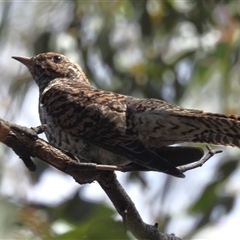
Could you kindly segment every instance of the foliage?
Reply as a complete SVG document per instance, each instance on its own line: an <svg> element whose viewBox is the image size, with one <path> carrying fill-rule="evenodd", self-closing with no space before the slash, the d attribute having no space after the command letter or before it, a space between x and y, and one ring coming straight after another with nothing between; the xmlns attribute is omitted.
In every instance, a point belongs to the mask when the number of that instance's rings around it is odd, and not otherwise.
<svg viewBox="0 0 240 240"><path fill-rule="evenodd" d="M35 86L28 73L10 59L10 55L34 55L41 52L53 51L62 53L79 62L94 86L138 97L148 97L159 98L186 107L204 109L208 111L239 114L239 35L240 9L237 1L171 1L143 0L86 1L68 0L70 1L26 2L0 2L1 20L0 18L1 80L0 92L2 99L0 106L2 116L17 122L22 111L21 105L27 101L25 97ZM28 191L39 183L46 171L47 166L38 162L39 167L36 175L31 176L21 168L21 162L7 163L7 158L17 158L1 145L1 206L5 207L6 213L1 219L13 219L5 222L6 226L1 228L1 238L22 236L31 239L47 237L59 239L68 238L104 239L116 237L123 238L121 224L113 219L114 213L111 205L97 201L93 203L84 199L84 192L70 196L61 203L50 206L43 202L39 204L27 200ZM190 238L198 231L216 223L233 210L237 199L237 192L229 191L233 175L238 171L238 159L234 156L235 152L230 150L209 167L205 166L188 174L186 179L181 181L161 174L154 175L154 181L151 174L124 174L123 183L129 190L135 185L145 193L135 204L144 204L148 212L147 216L151 216L151 223L159 222L161 231L167 231ZM15 169L20 169L23 181L14 181ZM181 211L180 220L183 226L181 230L174 227ZM184 225L184 220L192 216L192 225ZM64 231L55 231L56 227L62 221ZM175 196L179 196L179 209L175 210L176 200ZM19 189L15 192L11 188L17 184Z"/></svg>

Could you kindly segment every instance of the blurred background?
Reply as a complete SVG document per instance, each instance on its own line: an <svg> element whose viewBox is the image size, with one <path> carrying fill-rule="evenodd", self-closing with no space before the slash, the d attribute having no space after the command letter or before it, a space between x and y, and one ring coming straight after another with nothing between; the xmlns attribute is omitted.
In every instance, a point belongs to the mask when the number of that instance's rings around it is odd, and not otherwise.
<svg viewBox="0 0 240 240"><path fill-rule="evenodd" d="M149 97L162 99L186 108L202 109L207 111L231 114L240 114L240 81L239 58L240 36L240 1L193 1L168 0L164 1L148 0L79 1L75 0L61 1L50 1L6 1L0 3L0 117L25 126L32 127L39 125L38 110L38 89L25 67L10 58L14 55L32 56L42 52L53 51L64 54L81 65L93 86L99 88L137 97ZM1 144L0 151L0 239L9 239L123 239L121 219L97 183L80 186L71 178L36 159L37 169L35 173L29 173L21 161L12 151ZM185 179L178 179L159 173L118 173L119 180L134 202L144 221L150 224L158 222L160 231L174 234L185 239L233 239L238 233L240 210L240 176L239 163L240 149L218 147L223 153L214 157L201 168L187 172ZM128 239L134 239L129 233ZM204 144L198 145L206 149Z"/></svg>

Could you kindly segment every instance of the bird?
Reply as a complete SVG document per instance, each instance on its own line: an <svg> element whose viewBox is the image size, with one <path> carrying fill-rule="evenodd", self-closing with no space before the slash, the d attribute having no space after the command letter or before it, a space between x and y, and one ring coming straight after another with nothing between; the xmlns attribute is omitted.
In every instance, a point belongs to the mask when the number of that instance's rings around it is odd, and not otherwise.
<svg viewBox="0 0 240 240"><path fill-rule="evenodd" d="M175 144L200 142L210 144L240 147L240 116L205 112L201 110L186 109L159 99L147 98L141 99L95 88L90 83L82 69L79 65L62 54L51 52L45 52L32 57L13 56L12 58L26 66L39 88L39 113L41 123L46 125L45 133L49 142L56 147L70 153L78 159L83 162L121 166L132 164L143 167L151 171L159 171L182 179L185 175L176 167L199 160L205 154L200 147L180 146L171 146Z"/></svg>

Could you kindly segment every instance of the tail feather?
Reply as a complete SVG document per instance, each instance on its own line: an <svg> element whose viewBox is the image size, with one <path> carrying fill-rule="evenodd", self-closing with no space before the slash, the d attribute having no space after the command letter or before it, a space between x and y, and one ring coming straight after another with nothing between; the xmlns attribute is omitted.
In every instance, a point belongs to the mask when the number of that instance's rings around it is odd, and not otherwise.
<svg viewBox="0 0 240 240"><path fill-rule="evenodd" d="M181 125L184 130L180 133L185 136L187 141L198 142L202 142L214 144L219 145L224 145L235 146L240 147L240 116L232 115L227 115L210 113L206 113L202 112L201 114L195 114L191 112L187 114L182 116L176 116L179 121L179 125Z"/></svg>
<svg viewBox="0 0 240 240"><path fill-rule="evenodd" d="M240 147L240 116L209 113L202 112L204 111L181 109L165 109L160 111L156 110L145 112L137 115L140 120L134 123L136 124L139 137L144 144L150 148L155 148L183 142L193 142L208 143L218 145L226 145Z"/></svg>
<svg viewBox="0 0 240 240"><path fill-rule="evenodd" d="M234 115L228 115L213 113L209 113L199 110L185 109L175 105L170 104L161 100L151 99L138 100L130 98L128 100L128 118L132 120L128 122L131 127L132 125L132 131L138 134L138 138L149 148L157 148L167 146L173 144L185 142L194 142L209 143L219 145L226 145L240 147L240 116Z"/></svg>

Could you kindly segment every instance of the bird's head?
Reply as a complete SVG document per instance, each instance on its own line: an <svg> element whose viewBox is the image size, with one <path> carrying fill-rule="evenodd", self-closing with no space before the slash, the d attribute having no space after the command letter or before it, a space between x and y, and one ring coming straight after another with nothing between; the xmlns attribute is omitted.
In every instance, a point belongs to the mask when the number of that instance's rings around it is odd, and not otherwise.
<svg viewBox="0 0 240 240"><path fill-rule="evenodd" d="M33 57L29 57L13 56L14 59L20 62L26 66L29 70L33 78L41 89L42 85L47 85L51 81L55 79L59 79L64 81L68 80L69 81L81 81L82 83L89 84L88 80L85 75L80 66L69 59L65 56L60 54L51 52L43 53L37 55Z"/></svg>

